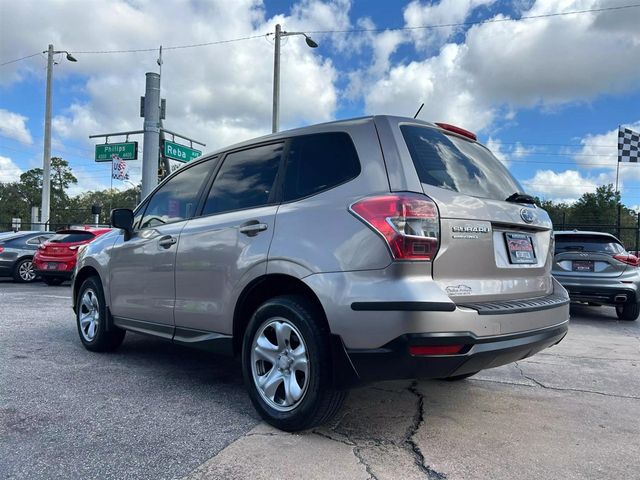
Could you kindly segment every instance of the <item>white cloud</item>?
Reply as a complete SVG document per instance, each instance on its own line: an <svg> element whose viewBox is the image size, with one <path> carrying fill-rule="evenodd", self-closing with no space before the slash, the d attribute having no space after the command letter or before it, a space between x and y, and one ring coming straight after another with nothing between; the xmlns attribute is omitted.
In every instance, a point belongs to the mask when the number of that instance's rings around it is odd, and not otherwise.
<svg viewBox="0 0 640 480"><path fill-rule="evenodd" d="M123 0L92 2L90 9L77 0L65 0L52 4L31 0L11 4L11 22L3 26L3 41L0 45L0 59L38 50L51 41L56 48L72 50L79 62L70 63L63 59L55 66L54 81L72 73L88 78L78 98L53 120L54 133L59 139L80 140L90 149L89 134L142 129L142 120L139 116L139 97L144 94L145 72L157 70L157 52L110 54L82 54L86 50L112 50L205 43L273 32L276 22L289 31L306 31L349 28L349 0L326 1L306 0L294 6L289 14L266 18L261 0L222 0L214 2L182 2L179 9L172 0L130 2ZM167 98L166 128L205 142L208 150L271 132L273 60L273 41L271 36L233 43L177 50L163 49L162 96ZM333 119L338 97L335 85L338 75L332 61L306 45L304 38L295 36L283 39L281 54L281 128ZM10 69L22 68L20 74L42 75L37 62L20 62ZM315 39L338 45L343 37L335 35ZM16 77L6 74L9 82Z"/></svg>
<svg viewBox="0 0 640 480"><path fill-rule="evenodd" d="M555 200L559 200L570 203L586 193L594 193L597 187L604 184L608 184L613 182L611 175L607 173L603 173L596 176L585 176L577 170L567 170L558 173L551 170L538 170L533 177L522 182L528 191L545 199Z"/></svg>
<svg viewBox="0 0 640 480"><path fill-rule="evenodd" d="M640 30L632 26L640 24L640 9L625 10L553 17L531 20L495 22L473 26L465 34L463 43L447 43L433 56L409 62L403 61L390 65L388 70L369 83L363 82L359 85L368 113L390 113L410 115L422 101L426 104L420 118L455 123L473 130L487 129L501 114L507 120L517 108L528 107L555 108L562 105L590 100L605 93L616 94L636 89L640 78L640 63L629 60L640 57ZM521 12L525 16L602 7L624 3L617 0L605 4L598 0L568 0L560 3L555 0L537 0L530 9ZM412 2L404 12L408 26L413 23L436 24L436 17L422 17L420 13L426 8L433 14L439 7ZM437 42L450 37L448 33L440 37L430 29L424 38L417 33L412 37L414 47L420 54L424 42ZM465 18L473 7L481 2L445 2L438 5L458 4L458 11L444 14ZM508 19L502 15L497 15L494 20Z"/></svg>
<svg viewBox="0 0 640 480"><path fill-rule="evenodd" d="M0 156L0 183L6 183L18 181L21 174L23 173L21 169L13 162L11 158Z"/></svg>
<svg viewBox="0 0 640 480"><path fill-rule="evenodd" d="M442 0L438 3L429 2L425 4L419 0L414 0L404 9L404 18L406 26L414 28L426 25L449 25L464 22L476 7L493 4L497 0ZM411 36L418 48L438 47L447 40L456 32L461 31L461 27L444 26L444 27L424 29L418 28L411 31Z"/></svg>
<svg viewBox="0 0 640 480"><path fill-rule="evenodd" d="M28 117L4 109L0 109L0 135L1 135L25 144L32 144L33 140L30 132L26 124Z"/></svg>

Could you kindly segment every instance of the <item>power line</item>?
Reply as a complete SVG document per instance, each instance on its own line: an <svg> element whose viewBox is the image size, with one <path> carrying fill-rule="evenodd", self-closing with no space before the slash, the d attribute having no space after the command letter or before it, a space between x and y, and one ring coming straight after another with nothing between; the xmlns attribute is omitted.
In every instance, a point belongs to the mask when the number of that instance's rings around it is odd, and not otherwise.
<svg viewBox="0 0 640 480"><path fill-rule="evenodd" d="M615 11L640 7L640 4L630 4L613 7L606 7L535 15L523 16L519 18L494 18L482 20L455 23L424 25L419 26L363 29L327 30L319 30L306 32L310 34L349 33L359 33L393 31L410 31L414 30L459 27L478 25L489 23L499 23L526 20L532 20L537 19L611 11ZM172 50L192 48L230 43L266 37L275 34L270 33L202 43L181 45L163 47L163 50ZM103 54L126 53L154 52L159 49L155 47L153 48L110 50L93 50L89 51L71 50L70 53L81 54ZM39 55L41 51L27 56L1 63L0 67Z"/></svg>
<svg viewBox="0 0 640 480"><path fill-rule="evenodd" d="M3 66L17 62L23 60L34 57L42 54L40 53L42 52L39 52L29 55L16 59L2 63L0 63L0 67Z"/></svg>
<svg viewBox="0 0 640 480"><path fill-rule="evenodd" d="M640 7L640 4L631 4L614 7L606 7L565 12L560 12L536 15L524 16L517 18L495 18L483 20L443 24L437 24L407 27L349 29L341 30L323 30L309 31L305 33L312 34L343 33L362 33L373 32L396 31L405 31L425 29L445 28L469 26L478 25L488 23L498 23L525 20L539 19L546 18L581 14L628 9Z"/></svg>

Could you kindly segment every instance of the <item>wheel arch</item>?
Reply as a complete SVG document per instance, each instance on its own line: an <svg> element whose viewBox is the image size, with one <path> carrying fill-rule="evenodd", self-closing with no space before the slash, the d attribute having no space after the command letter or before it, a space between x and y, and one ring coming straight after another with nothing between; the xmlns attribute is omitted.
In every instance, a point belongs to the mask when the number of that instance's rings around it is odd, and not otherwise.
<svg viewBox="0 0 640 480"><path fill-rule="evenodd" d="M242 340L244 332L255 310L268 299L283 295L302 295L315 305L321 315L320 322L330 331L326 313L318 297L312 289L300 279L286 274L267 274L255 279L244 288L237 300L233 317L233 353L239 353L242 347Z"/></svg>
<svg viewBox="0 0 640 480"><path fill-rule="evenodd" d="M77 302L77 298L78 292L84 281L88 278L94 276L98 278L100 282L103 287L103 293L105 297L105 301L108 308L108 303L106 299L106 292L104 292L104 284L97 269L90 265L86 265L81 268L77 273L73 281L72 299L74 312L75 311Z"/></svg>

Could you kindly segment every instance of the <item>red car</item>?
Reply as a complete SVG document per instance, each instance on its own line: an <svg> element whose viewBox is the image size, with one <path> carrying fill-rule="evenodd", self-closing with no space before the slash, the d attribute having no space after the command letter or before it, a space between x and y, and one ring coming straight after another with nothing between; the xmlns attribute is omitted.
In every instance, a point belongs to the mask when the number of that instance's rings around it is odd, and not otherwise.
<svg viewBox="0 0 640 480"><path fill-rule="evenodd" d="M33 259L33 266L37 274L41 277L43 281L49 285L59 285L65 281L71 279L76 263L78 248L92 241L97 237L110 231L110 228L81 227L57 231L55 236L51 238L40 246Z"/></svg>

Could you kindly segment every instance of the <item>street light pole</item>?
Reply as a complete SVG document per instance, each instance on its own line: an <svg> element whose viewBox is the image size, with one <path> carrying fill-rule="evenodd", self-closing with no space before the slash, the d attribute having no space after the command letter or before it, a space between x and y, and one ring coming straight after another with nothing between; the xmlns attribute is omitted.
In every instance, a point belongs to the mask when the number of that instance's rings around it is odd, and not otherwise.
<svg viewBox="0 0 640 480"><path fill-rule="evenodd" d="M68 51L54 51L53 45L49 44L47 51L42 53L47 53L47 69L45 110L44 133L43 166L43 179L41 205L40 224L40 230L46 230L50 220L50 183L51 151L51 128L52 106L52 77L54 62L54 54L65 53L67 60L73 62L77 61Z"/></svg>
<svg viewBox="0 0 640 480"><path fill-rule="evenodd" d="M53 58L54 52L53 45L50 43L48 47L46 89L45 113L44 132L43 172L43 181L42 188L40 228L42 231L46 230L50 217L50 174L51 152L51 132L52 82Z"/></svg>
<svg viewBox="0 0 640 480"><path fill-rule="evenodd" d="M279 101L280 79L280 50L281 28L280 24L276 24L275 29L274 67L273 94L272 124L272 133L276 133L279 128Z"/></svg>
<svg viewBox="0 0 640 480"><path fill-rule="evenodd" d="M280 89L280 38L286 36L301 35L305 37L305 41L310 48L317 48L318 44L313 40L304 32L291 32L281 31L281 24L276 24L275 29L274 68L273 93L272 127L272 133L278 132L279 128L279 111Z"/></svg>

